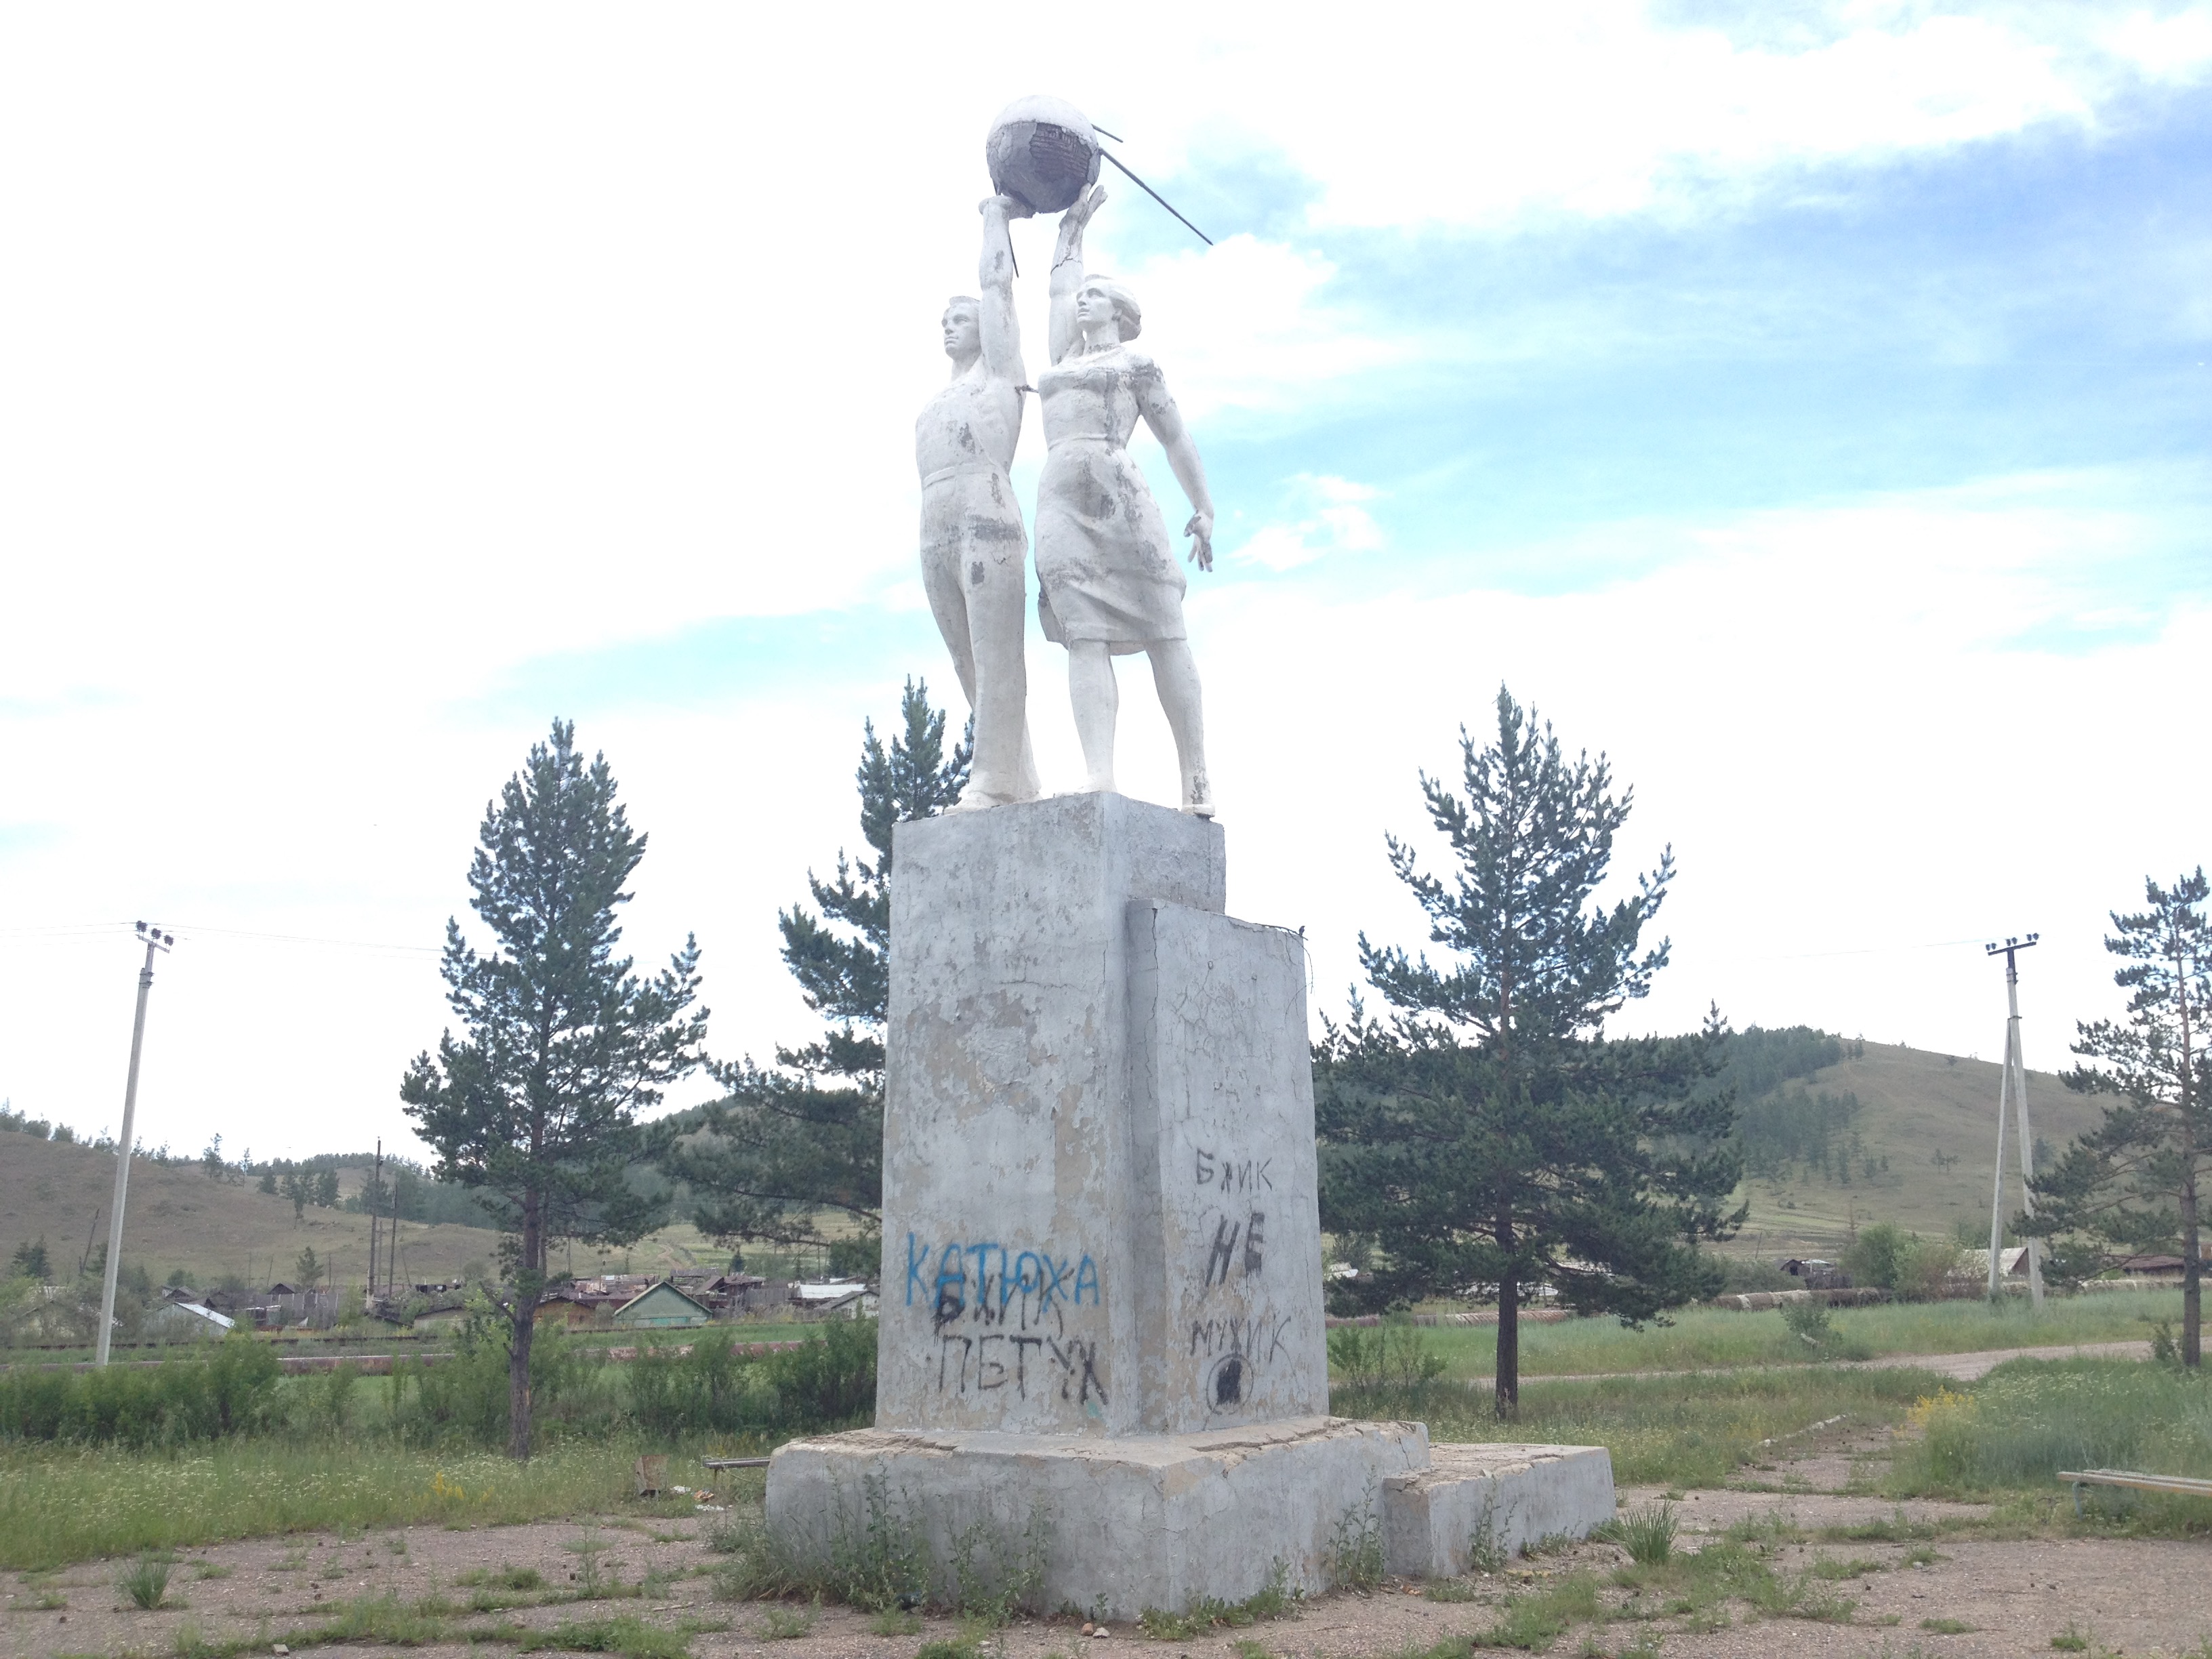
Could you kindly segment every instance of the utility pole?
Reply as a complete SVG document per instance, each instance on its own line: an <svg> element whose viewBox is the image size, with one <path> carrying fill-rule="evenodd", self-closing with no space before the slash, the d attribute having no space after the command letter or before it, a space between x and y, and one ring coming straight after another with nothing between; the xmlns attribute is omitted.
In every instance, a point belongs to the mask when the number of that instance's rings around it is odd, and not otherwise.
<svg viewBox="0 0 2212 1659"><path fill-rule="evenodd" d="M375 1202L381 1182L381 1137L377 1139L372 1179L367 1196L371 1227L371 1237L369 1243L369 1266L367 1295L372 1302L377 1294L376 1272L379 1256L379 1218Z"/></svg>
<svg viewBox="0 0 2212 1659"><path fill-rule="evenodd" d="M101 1309L96 1343L96 1367L108 1364L125 1217L125 1209L145 1022L155 952L173 950L174 937L142 921L136 924L137 934L146 945L146 955L139 980L122 1127L117 1146L117 1168L112 1197L109 1240L105 1264Z"/></svg>
<svg viewBox="0 0 2212 1659"><path fill-rule="evenodd" d="M2031 932L2024 939L2008 937L2002 945L1987 944L1984 956L2005 956L2009 1018L2001 1078L1997 1148L1993 1190L1988 1292L1992 1300L1999 1294L2002 1273L2000 1259L2003 1227L2004 1146L2008 1106L2016 1115L2019 1165L2021 1179L2024 1212L2032 1218L2036 1208L2030 1183L2033 1175L2033 1145L2026 1098L2018 992L2017 951L2035 946L2040 935ZM2040 1241L2031 1237L2027 1249L2032 1306L2039 1310L2044 1301Z"/></svg>

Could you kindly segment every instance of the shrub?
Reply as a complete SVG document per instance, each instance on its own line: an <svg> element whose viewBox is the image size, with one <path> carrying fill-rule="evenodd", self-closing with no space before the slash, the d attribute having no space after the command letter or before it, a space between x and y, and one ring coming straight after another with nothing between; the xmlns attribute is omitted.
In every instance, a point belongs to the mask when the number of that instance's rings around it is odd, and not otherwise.
<svg viewBox="0 0 2212 1659"><path fill-rule="evenodd" d="M507 1438L510 1383L508 1372L511 1333L505 1317L485 1296L473 1294L453 1357L433 1365L404 1360L395 1365L391 1391L395 1423L420 1439L503 1445ZM539 1323L532 1346L530 1367L534 1421L556 1435L573 1412L563 1412L582 1391L581 1366L566 1331L556 1324ZM411 1410L404 1405L410 1382L415 1389Z"/></svg>
<svg viewBox="0 0 2212 1659"><path fill-rule="evenodd" d="M690 1431L768 1435L821 1432L866 1422L873 1414L877 1329L873 1321L836 1321L826 1323L799 1347L761 1356L738 1356L720 1331L701 1334L687 1355L657 1348L644 1350L627 1370L630 1413L641 1426L663 1436Z"/></svg>
<svg viewBox="0 0 2212 1659"><path fill-rule="evenodd" d="M1844 1254L1843 1264L1856 1283L1878 1287L1905 1301L1939 1299L1946 1293L1947 1282L1960 1267L1961 1249L1950 1239L1924 1239L1889 1222L1880 1222L1863 1229Z"/></svg>
<svg viewBox="0 0 2212 1659"><path fill-rule="evenodd" d="M218 1438L264 1427L271 1416L281 1367L273 1350L240 1330L194 1358L170 1360L155 1366L119 1365L87 1371L17 1369L0 1376L0 1440L53 1441L151 1446Z"/></svg>
<svg viewBox="0 0 2212 1659"><path fill-rule="evenodd" d="M1808 1346L1824 1349L1833 1346L1838 1336L1830 1310L1826 1303L1816 1298L1784 1303L1780 1310L1784 1323L1792 1334Z"/></svg>

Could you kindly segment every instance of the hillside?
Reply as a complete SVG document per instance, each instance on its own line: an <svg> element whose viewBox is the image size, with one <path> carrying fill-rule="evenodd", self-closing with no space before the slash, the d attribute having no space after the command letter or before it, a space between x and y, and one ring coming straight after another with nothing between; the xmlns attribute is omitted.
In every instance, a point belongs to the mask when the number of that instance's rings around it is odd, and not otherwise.
<svg viewBox="0 0 2212 1659"><path fill-rule="evenodd" d="M338 1279L359 1280L367 1271L369 1218L338 1209L310 1206L296 1222L289 1200L258 1192L251 1182L212 1179L196 1164L161 1165L138 1159L132 1166L122 1260L144 1265L158 1282L181 1267L204 1284L234 1273L258 1286L288 1275L305 1247L334 1263ZM18 1242L44 1237L58 1274L74 1269L87 1252L88 1233L95 1244L105 1241L115 1165L112 1152L20 1134L0 1135L0 1250L12 1251ZM399 1242L401 1277L413 1281L457 1277L468 1261L486 1262L495 1255L495 1235L482 1228L402 1223Z"/></svg>
<svg viewBox="0 0 2212 1659"><path fill-rule="evenodd" d="M1948 1234L1958 1218L1969 1218L1986 1237L2001 1070L1996 1063L1868 1042L1858 1053L1784 1086L1835 1103L1854 1096L1859 1104L1839 1133L1856 1136L1850 1184L1809 1172L1802 1160L1783 1175L1753 1177L1737 1193L1751 1209L1737 1248L1765 1257L1812 1253L1832 1256L1843 1247L1854 1224L1888 1219L1924 1234ZM2095 1100L2068 1091L2056 1075L2031 1070L2027 1076L2027 1103L2036 1137L2055 1150L2096 1123L2101 1112ZM2007 1167L2016 1170L2016 1153L2008 1133ZM1863 1172L1868 1158L1878 1166L1871 1180ZM2008 1204L2018 1204L2015 1183Z"/></svg>
<svg viewBox="0 0 2212 1659"><path fill-rule="evenodd" d="M122 1260L144 1266L158 1282L181 1267L204 1285L234 1273L257 1287L290 1275L301 1249L312 1247L319 1260L331 1261L338 1281L359 1283L367 1272L368 1218L342 1209L309 1206L296 1222L289 1200L258 1192L252 1182L212 1179L194 1163L162 1166L143 1160L133 1162ZM88 1231L94 1244L104 1242L115 1164L111 1152L15 1133L0 1133L0 1261L21 1243L45 1239L56 1274L66 1277L87 1255ZM487 1270L496 1261L497 1235L482 1227L402 1222L399 1235L399 1279L404 1282L443 1281ZM682 1266L723 1264L729 1258L688 1225L671 1227L609 1257L605 1265L617 1271L652 1271ZM579 1246L573 1255L576 1272L601 1271L601 1258ZM350 1195L361 1186L361 1170L341 1171L341 1192Z"/></svg>

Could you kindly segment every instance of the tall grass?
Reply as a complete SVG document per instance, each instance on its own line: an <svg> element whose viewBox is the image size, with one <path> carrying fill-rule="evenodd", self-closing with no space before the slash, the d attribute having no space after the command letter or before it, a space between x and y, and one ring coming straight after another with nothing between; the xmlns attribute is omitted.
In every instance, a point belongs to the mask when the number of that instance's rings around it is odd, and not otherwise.
<svg viewBox="0 0 2212 1659"><path fill-rule="evenodd" d="M559 1447L520 1466L495 1452L328 1444L307 1447L264 1436L169 1453L150 1453L117 1447L20 1448L0 1457L0 1567L36 1571L87 1558L172 1549L224 1540L325 1528L390 1528L428 1522L476 1526L536 1520L625 1503L632 1492L631 1462L641 1450L669 1450L665 1441L645 1444L627 1437Z"/></svg>
<svg viewBox="0 0 2212 1659"><path fill-rule="evenodd" d="M1409 1388L1333 1386L1330 1408L1340 1415L1425 1420L1433 1440L1596 1444L1608 1447L1618 1482L1713 1486L1760 1455L1760 1443L1841 1414L1866 1424L1901 1422L1916 1401L1936 1391L1940 1381L1929 1373L1913 1369L1856 1370L1813 1365L1685 1376L1533 1381L1523 1385L1518 1419L1501 1424L1488 1389L1446 1377Z"/></svg>
<svg viewBox="0 0 2212 1659"><path fill-rule="evenodd" d="M17 1368L0 1376L0 1441L73 1441L149 1446L211 1439L259 1429L267 1425L276 1407L280 1366L269 1346L241 1334L193 1355L149 1367L124 1366L81 1373L67 1369Z"/></svg>
<svg viewBox="0 0 2212 1659"><path fill-rule="evenodd" d="M1900 1495L1981 1493L2006 1489L2051 1490L2060 1470L2120 1467L2168 1474L2212 1476L2212 1381L2141 1363L2082 1360L2054 1362L2014 1361L2000 1367L1970 1391L1934 1390L1910 1415L1923 1434L1901 1451L1892 1476Z"/></svg>
<svg viewBox="0 0 2212 1659"><path fill-rule="evenodd" d="M434 1364L403 1358L385 1378L362 1377L349 1364L319 1373L284 1376L269 1345L242 1334L154 1366L118 1366L98 1371L21 1367L0 1374L0 1441L162 1448L240 1435L270 1433L318 1444L338 1437L434 1446L500 1446L507 1440L508 1351L503 1328L486 1318L458 1333L454 1352ZM876 1341L873 1322L840 1322L817 1326L802 1346L769 1354L735 1354L724 1331L689 1332L690 1352L649 1345L629 1364L608 1364L554 1326L542 1330L532 1354L534 1439L542 1446L635 1431L662 1436L708 1432L757 1438L836 1429L866 1422L873 1409Z"/></svg>
<svg viewBox="0 0 2212 1659"><path fill-rule="evenodd" d="M2147 1339L2156 1318L2179 1319L2179 1291L2088 1294L2051 1300L2039 1313L2009 1298L1994 1306L1976 1300L1835 1309L1831 1316L1842 1351L1856 1356L1974 1352L1979 1350ZM1524 1324L1521 1330L1521 1367L1524 1377L1815 1362L1835 1355L1817 1352L1790 1334L1779 1313L1691 1309L1673 1315L1673 1324L1630 1331L1611 1319L1581 1319L1553 1324ZM1423 1332L1452 1376L1487 1376L1495 1364L1495 1328L1438 1327Z"/></svg>

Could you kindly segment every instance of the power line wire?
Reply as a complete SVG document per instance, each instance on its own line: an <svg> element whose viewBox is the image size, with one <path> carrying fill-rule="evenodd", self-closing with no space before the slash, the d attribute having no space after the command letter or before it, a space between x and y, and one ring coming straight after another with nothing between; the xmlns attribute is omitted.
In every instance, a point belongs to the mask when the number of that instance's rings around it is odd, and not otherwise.
<svg viewBox="0 0 2212 1659"><path fill-rule="evenodd" d="M225 937L405 954L440 954L443 947L358 940L176 923L173 930L187 935ZM0 927L0 937L31 937L94 936L116 930L129 930L132 923L118 921L60 924L39 927Z"/></svg>

